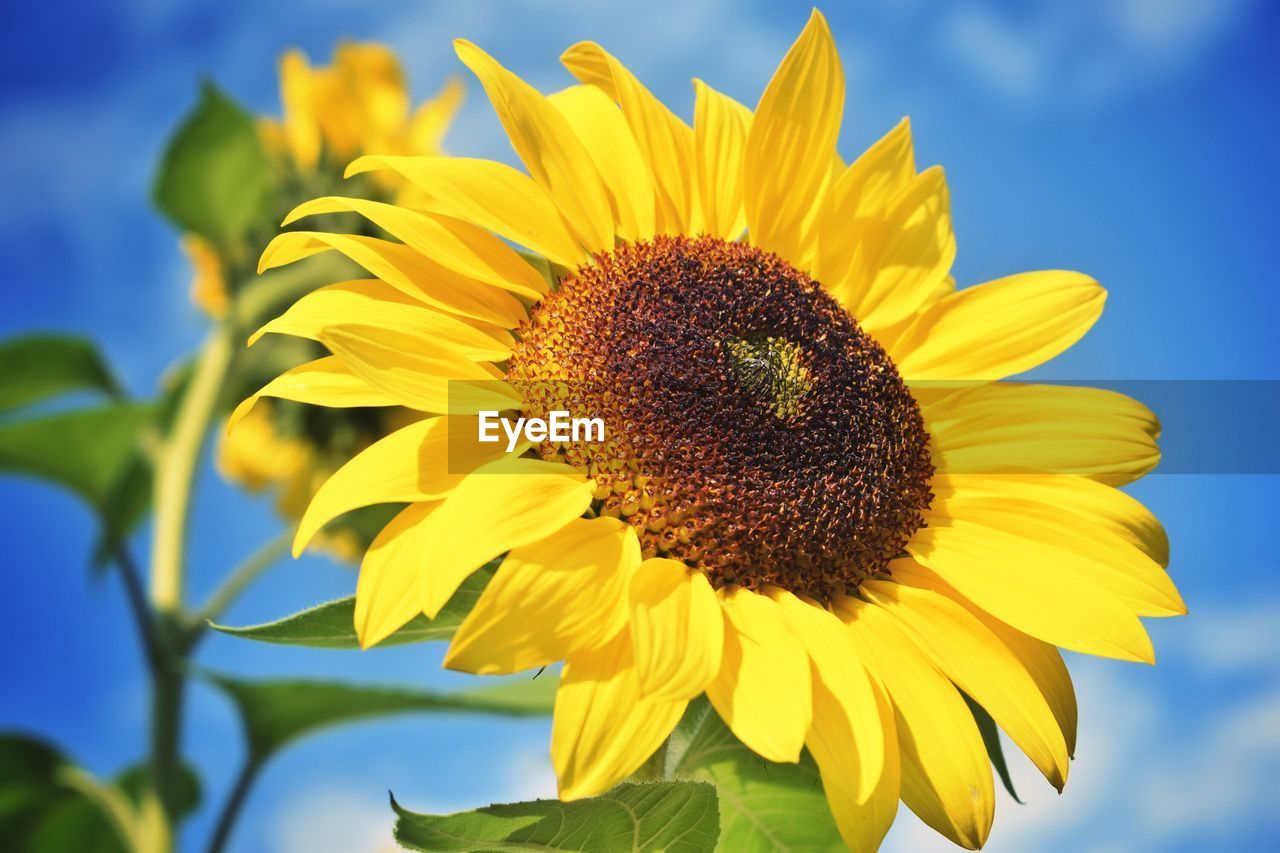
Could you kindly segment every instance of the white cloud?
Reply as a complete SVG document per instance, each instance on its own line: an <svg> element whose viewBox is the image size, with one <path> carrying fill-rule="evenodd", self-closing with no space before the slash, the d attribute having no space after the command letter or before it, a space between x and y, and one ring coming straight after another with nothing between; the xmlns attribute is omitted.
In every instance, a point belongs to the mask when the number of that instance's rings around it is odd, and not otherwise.
<svg viewBox="0 0 1280 853"><path fill-rule="evenodd" d="M1139 787L1135 823L1167 840L1185 833L1214 834L1234 828L1245 817L1274 811L1277 786L1280 782L1280 691L1250 700L1220 717L1209 731L1187 731L1182 742L1174 741L1176 748L1164 751L1146 771Z"/></svg>
<svg viewBox="0 0 1280 853"><path fill-rule="evenodd" d="M1166 61L1177 62L1194 53L1235 24L1248 5L1247 0L1125 0L1101 5L1099 10L1107 13L1120 35L1127 43L1149 55L1157 56Z"/></svg>
<svg viewBox="0 0 1280 853"><path fill-rule="evenodd" d="M1200 58L1240 23L1252 0L1096 0L1067 4L1045 0L1020 6L1015 14L1002 5L982 0L972 0L956 6L942 18L938 34L944 53L1002 96L1027 104L1043 98L1093 106L1135 89L1170 77Z"/></svg>
<svg viewBox="0 0 1280 853"><path fill-rule="evenodd" d="M505 775L506 801L525 801L539 799L554 799L557 795L557 786L555 774L549 755L545 750L530 750L517 753L510 758Z"/></svg>
<svg viewBox="0 0 1280 853"><path fill-rule="evenodd" d="M1276 651L1280 646L1280 600L1239 604L1230 612L1193 613L1182 630L1176 634L1180 654L1194 661L1200 668L1223 676L1262 671L1269 672L1273 677L1280 673L1280 658Z"/></svg>
<svg viewBox="0 0 1280 853"><path fill-rule="evenodd" d="M1043 86L1046 73L1045 58L1026 34L984 6L968 4L954 9L943 30L944 45L964 64L988 84L1003 94L1019 98L1033 98Z"/></svg>
<svg viewBox="0 0 1280 853"><path fill-rule="evenodd" d="M278 813L273 845L279 850L318 853L348 851L393 851L398 849L392 837L392 816L384 801L377 804L368 801L363 790L332 784L303 789L285 803Z"/></svg>
<svg viewBox="0 0 1280 853"><path fill-rule="evenodd" d="M348 782L332 780L297 789L280 807L276 814L273 835L275 847L280 850L325 853L332 851L391 851L399 849L392 839L393 816L384 794L377 786L353 785ZM406 808L425 813L443 814L486 806L493 802L519 802L556 797L555 775L545 749L530 749L511 752L502 771L493 775L493 787L483 798L470 800L453 796L448 791L396 792Z"/></svg>
<svg viewBox="0 0 1280 853"><path fill-rule="evenodd" d="M995 822L986 848L987 853L1006 851L1080 849L1079 828L1091 828L1116 799L1116 788L1133 775L1125 763L1142 754L1136 746L1160 712L1154 698L1125 684L1110 668L1123 666L1114 662L1087 660L1072 669L1082 716L1078 748L1063 795L1059 795L1006 737L1004 747L1014 785L1025 804L1019 806L1002 791L998 779ZM956 850L952 844L922 823L903 805L884 849L907 851Z"/></svg>

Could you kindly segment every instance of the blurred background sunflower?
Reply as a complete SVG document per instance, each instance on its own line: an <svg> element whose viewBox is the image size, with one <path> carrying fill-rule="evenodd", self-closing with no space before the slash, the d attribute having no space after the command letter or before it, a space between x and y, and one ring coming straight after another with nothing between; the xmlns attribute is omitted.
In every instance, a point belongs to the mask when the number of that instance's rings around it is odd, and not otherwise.
<svg viewBox="0 0 1280 853"><path fill-rule="evenodd" d="M1075 5L960 3L931 8L864 2L827 10L848 71L849 110L840 149L862 151L904 115L911 115L922 161L947 163L960 251L955 275L966 282L1042 265L1087 269L1111 290L1106 315L1087 339L1031 379L1274 379L1276 299L1267 287L1275 216L1261 191L1280 179L1263 146L1280 128L1272 101L1280 80L1277 10L1262 2L1124 2ZM70 328L98 336L120 366L123 385L141 394L156 388L173 353L189 350L205 333L207 318L186 299L192 265L146 200L154 166L176 121L194 106L192 81L206 74L254 113L280 115L277 58L288 44L322 57L343 37L384 42L400 51L413 91L430 92L458 68L449 43L455 35L476 40L544 91L547 46L598 38L686 120L692 117L691 73L747 104L762 88L808 10L761 3L645 4L641 15L586 2L561 5L387 3L354 11L346 6L79 4L55 17L43 6L17 7L3 31L0 172L9 197L0 234L8 298L0 329ZM1001 814L986 848L1266 849L1280 830L1274 799L1280 763L1277 564L1265 550L1243 561L1225 553L1268 527L1275 478L1222 476L1170 451L1196 424L1194 405L1171 396L1150 402L1165 422L1163 471L1131 489L1169 528L1180 585L1194 616L1151 628L1161 666L1116 668L1067 655L1084 713L1072 783L1060 799L1011 749L1011 774L1027 806L1018 809L998 790ZM142 729L143 672L123 619L124 597L113 585L86 586L53 567L76 566L94 544L95 524L59 492L8 477L0 482L11 590L2 609L6 648L43 650L7 659L3 725L48 732L104 775L127 761ZM282 758L264 776L233 843L256 849L368 848L387 844L386 786L417 807L442 811L555 793L546 747L549 721L411 720L342 731ZM252 646L218 637L201 650L201 664L263 672L342 673L455 686L465 678L436 668L444 649L400 648L363 656ZM206 477L198 498L211 523L195 530L194 588L207 589L216 571L274 532L272 497L246 509L236 488ZM227 618L243 625L349 592L351 573L321 556L282 567ZM202 688L193 692L189 750L214 790L228 786L238 760L235 721L221 698ZM455 151L515 162L488 104L470 102L459 112L449 141ZM934 834L903 814L885 842L888 849L922 849ZM1233 437L1263 470L1269 439L1260 429ZM217 806L209 800L190 822L191 838L206 838ZM377 791L352 780L376 777Z"/></svg>
<svg viewBox="0 0 1280 853"><path fill-rule="evenodd" d="M400 60L386 45L341 42L329 66L313 67L304 51L288 50L279 61L281 117L261 116L255 122L264 149L276 165L266 207L274 215L263 224L275 223L300 200L346 188L366 200L412 202L416 190L393 178L377 177L352 184L343 182L344 164L363 153L439 155L446 132L463 100L463 85L454 77L433 97L414 108ZM219 474L249 490L275 493L279 512L295 522L318 487L346 460L411 416L402 410L354 409L327 417L285 401L257 408L238 428L220 435L216 462ZM191 299L214 319L223 319L244 289L266 291L243 298L254 313L278 309L281 297L242 262L253 245L263 246L275 229L254 227L242 246L221 245L194 232L183 235L181 244L194 270ZM320 355L320 348L305 342L272 338L242 357L248 363L227 386L224 402L250 391L280 368L288 369ZM328 526L317 543L341 560L354 560L394 510L386 508L356 511ZM309 288L305 279L289 283L289 290ZM309 283L317 287L330 282L317 279ZM372 234L376 230L353 222Z"/></svg>

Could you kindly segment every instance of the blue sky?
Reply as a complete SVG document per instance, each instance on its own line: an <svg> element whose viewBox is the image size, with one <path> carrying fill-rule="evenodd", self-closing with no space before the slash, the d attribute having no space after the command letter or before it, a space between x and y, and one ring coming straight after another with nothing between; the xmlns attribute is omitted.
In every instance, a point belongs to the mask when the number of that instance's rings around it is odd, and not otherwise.
<svg viewBox="0 0 1280 853"><path fill-rule="evenodd" d="M842 148L848 157L910 114L921 164L943 163L952 188L960 282L972 283L1027 269L1063 267L1088 271L1111 290L1104 319L1080 345L1041 372L1045 377L1125 379L1277 379L1276 192L1280 8L1260 2L1175 0L997 3L834 3L827 9L850 81ZM570 83L555 57L581 37L599 40L686 117L695 75L751 104L807 16L808 4L650 0L642 4L559 2L223 4L83 1L10 8L0 38L0 258L5 295L0 334L66 328L98 338L133 391L150 394L167 365L201 339L203 322L187 301L189 273L170 228L151 211L146 196L155 157L206 74L257 112L277 112L275 57L293 45L324 61L339 37L386 40L400 51L419 98L463 70L449 47L453 36L469 36L545 91ZM1020 758L1013 768L1029 805L1000 801L990 849L1253 849L1271 846L1280 828L1280 564L1263 535L1271 528L1276 478L1156 475L1133 488L1170 527L1174 574L1192 610L1189 618L1151 624L1160 662L1156 668L1072 658L1081 701L1081 744L1066 793L1057 797ZM0 637L6 686L0 725L44 731L95 771L109 774L137 754L145 732L146 682L117 583L86 577L93 524L74 500L38 483L0 479L0 533L7 545L6 594L0 598ZM318 849L389 844L386 788L417 810L446 810L551 793L544 722L408 718L334 731L304 742L267 767L233 842L237 849ZM261 675L301 674L455 687L468 679L438 670L441 650L417 645L362 654L269 648L217 636L201 650L202 665ZM278 529L267 501L247 499L209 476L200 490L191 591L198 600L224 570ZM235 718L221 697L195 689L185 746L205 774L207 799L188 832L191 845L203 839L240 756ZM351 592L352 571L310 556L282 566L234 610L230 622L255 622ZM513 159L488 105L475 85L447 145L455 153ZM937 843L903 810L888 846L921 850Z"/></svg>

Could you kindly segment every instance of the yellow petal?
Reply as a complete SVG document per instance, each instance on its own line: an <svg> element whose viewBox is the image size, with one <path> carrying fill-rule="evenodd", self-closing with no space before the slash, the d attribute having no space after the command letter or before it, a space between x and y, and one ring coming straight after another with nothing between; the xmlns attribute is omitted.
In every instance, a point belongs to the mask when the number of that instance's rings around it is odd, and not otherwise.
<svg viewBox="0 0 1280 853"><path fill-rule="evenodd" d="M873 332L892 326L913 314L946 279L957 250L952 230L948 189L940 167L932 167L907 181L889 201L881 218L868 222L851 267L844 281L827 281L831 293L854 317L864 329Z"/></svg>
<svg viewBox="0 0 1280 853"><path fill-rule="evenodd" d="M1154 414L1142 404L1117 392L1083 387L996 383L962 388L922 405L922 413L933 440L932 459L939 471L954 474L1068 474L1085 476L1113 486L1131 482L1154 469L1161 455L1156 443L1161 428ZM923 398L929 389L916 386L912 391Z"/></svg>
<svg viewBox="0 0 1280 853"><path fill-rule="evenodd" d="M556 698L550 755L558 778L560 800L569 801L600 794L633 773L653 754L673 730L688 704L683 700L659 700L642 696L636 675L629 632L621 630L610 644L596 651L577 654L565 664Z"/></svg>
<svg viewBox="0 0 1280 853"><path fill-rule="evenodd" d="M1053 713L1063 735L1069 755L1074 757L1077 729L1077 705L1073 685L1061 655L1056 647L1018 631L987 613L962 596L935 574L908 558L895 561L892 565L893 578L899 583L936 592L946 596L967 609L995 634L1018 659L1026 671L1030 674Z"/></svg>
<svg viewBox="0 0 1280 853"><path fill-rule="evenodd" d="M929 513L980 525L1035 543L1035 555L1065 580L1084 579L1104 589L1136 614L1142 616L1185 615L1186 609L1176 588L1165 569L1137 547L1114 534L1104 526L1084 523L1079 516L1054 506L1018 498L999 498L953 491L948 496L935 499Z"/></svg>
<svg viewBox="0 0 1280 853"><path fill-rule="evenodd" d="M358 127L359 121L359 103L353 97L339 71L332 66L317 68L312 72L310 94L314 119L318 127L324 151L340 158L350 157L359 147Z"/></svg>
<svg viewBox="0 0 1280 853"><path fill-rule="evenodd" d="M288 225L303 217L319 214L354 211L434 262L461 276L506 290L518 296L536 301L545 295L547 287L541 275L512 248L485 230L461 221L419 212L397 205L360 199L329 196L306 201L289 213L281 225Z"/></svg>
<svg viewBox="0 0 1280 853"><path fill-rule="evenodd" d="M814 718L806 744L819 767L825 794L843 840L854 851L877 850L896 817L901 789L901 761L893 708L884 688L868 673L875 697L877 715L869 719L852 719L843 705L822 685L814 684ZM869 727L877 728L883 733L884 743L883 769L873 790L856 792L847 781L858 777L860 754L856 733Z"/></svg>
<svg viewBox="0 0 1280 853"><path fill-rule="evenodd" d="M808 742L821 770L826 765L838 770L840 781L860 800L870 796L879 783L885 760L885 736L870 679L858 658L840 620L825 608L780 590L772 590L771 597L777 602L779 611L799 638L811 662L815 702L814 721ZM835 745L822 737L838 732L840 743ZM821 715L818 706L820 697L824 705Z"/></svg>
<svg viewBox="0 0 1280 853"><path fill-rule="evenodd" d="M1055 646L1041 641L1014 629L967 603L961 602L988 626L1013 653L1033 679L1053 714L1063 735L1068 753L1072 758L1075 754L1078 716L1074 688L1061 654Z"/></svg>
<svg viewBox="0 0 1280 853"><path fill-rule="evenodd" d="M844 170L832 187L829 200L845 219L846 224L864 219L886 205L890 199L916 176L914 151L909 118L903 118L894 128L878 140Z"/></svg>
<svg viewBox="0 0 1280 853"><path fill-rule="evenodd" d="M695 78L696 99L694 128L696 177L706 233L728 240L735 240L741 236L747 225L742 193L742 166L748 130L752 117L750 109Z"/></svg>
<svg viewBox="0 0 1280 853"><path fill-rule="evenodd" d="M999 529L983 513L971 513L972 518L946 518L931 512L927 519L928 525L917 532L907 546L908 553L978 606L1017 629L1055 645L1085 653L1131 660L1154 661L1151 643L1138 619L1126 605L1085 573L1073 570L1081 561L1067 549Z"/></svg>
<svg viewBox="0 0 1280 853"><path fill-rule="evenodd" d="M1058 790L1063 790L1069 767L1067 746L1058 722L1034 680L1007 646L969 611L944 595L895 583L874 580L863 583L862 589L871 601L887 611L905 627L932 662L961 689L986 710Z"/></svg>
<svg viewBox="0 0 1280 853"><path fill-rule="evenodd" d="M347 176L383 169L394 170L425 194L422 204L426 210L465 221L486 229L542 255L554 263L575 269L587 257L571 235L551 197L532 179L510 166L486 160L451 157L410 157L367 155L354 160L346 169Z"/></svg>
<svg viewBox="0 0 1280 853"><path fill-rule="evenodd" d="M465 87L459 79L451 77L434 97L424 102L417 108L409 122L409 149L411 153L427 155L440 155L444 136L461 106L465 95Z"/></svg>
<svg viewBox="0 0 1280 853"><path fill-rule="evenodd" d="M280 266L327 250L336 250L400 291L432 307L464 317L513 329L527 315L524 306L513 295L458 275L407 246L371 237L323 232L292 231L277 235L264 251L260 263L260 271Z"/></svg>
<svg viewBox="0 0 1280 853"><path fill-rule="evenodd" d="M944 298L920 315L895 342L892 354L903 376L910 380L973 379L1000 379L1034 368L1069 348L1091 328L1101 314L1107 293L1089 276L1067 271L1042 271L1012 276L961 290Z"/></svg>
<svg viewBox="0 0 1280 853"><path fill-rule="evenodd" d="M453 638L443 665L449 668L485 675L513 673L554 663L582 652L598 649L627 627L626 589L628 579L640 562L640 548L633 527L615 518L575 519L549 537L512 549Z"/></svg>
<svg viewBox="0 0 1280 853"><path fill-rule="evenodd" d="M399 405L396 399L370 385L351 371L340 359L330 356L309 362L289 370L274 379L256 393L240 403L228 419L227 432L233 430L241 419L250 412L260 398L269 397L334 408L381 407Z"/></svg>
<svg viewBox="0 0 1280 853"><path fill-rule="evenodd" d="M311 68L305 55L301 51L291 50L282 55L279 66L280 92L283 110L283 130L294 158L303 169L313 169L319 159L321 140L315 109Z"/></svg>
<svg viewBox="0 0 1280 853"><path fill-rule="evenodd" d="M590 154L607 189L618 238L630 241L652 237L655 233L655 193L651 177L640 150L620 109L609 96L596 86L576 85L549 96L548 100L561 112Z"/></svg>
<svg viewBox="0 0 1280 853"><path fill-rule="evenodd" d="M370 385L396 400L398 404L421 411L440 413L469 414L484 410L499 411L519 406L520 398L517 391L499 378L501 374L490 366L475 362L439 343L406 333L353 324L328 326L319 339L358 376Z"/></svg>
<svg viewBox="0 0 1280 853"><path fill-rule="evenodd" d="M659 699L691 699L699 695L719 672L724 644L724 622L719 602L704 574L672 559L654 558L645 561L632 577L629 594L631 632L638 676L643 694Z"/></svg>
<svg viewBox="0 0 1280 853"><path fill-rule="evenodd" d="M565 118L543 95L506 69L473 43L459 39L453 43L458 56L481 81L516 151L533 177L553 199L583 246L591 252L612 250L614 243L613 220L604 185L591 157Z"/></svg>
<svg viewBox="0 0 1280 853"><path fill-rule="evenodd" d="M701 217L700 209L695 211L694 154L693 131L646 88L619 62L594 42L579 42L561 54L561 61L572 74L583 83L597 85L619 104L647 165L657 194L658 232L676 234L697 233Z"/></svg>
<svg viewBox="0 0 1280 853"><path fill-rule="evenodd" d="M395 431L363 450L330 476L312 498L298 527L294 542L294 555L298 555L322 527L341 514L360 507L383 503L410 503L432 501L444 497L473 470L505 455L505 445L501 443L478 443L477 438L477 418L454 416L426 418Z"/></svg>
<svg viewBox="0 0 1280 853"><path fill-rule="evenodd" d="M844 596L837 600L837 612L846 622L857 651L872 673L885 685L893 705L902 761L902 799L925 823L963 847L977 849L985 842L994 814L994 793L990 762L972 714L952 683L925 657L908 634L891 617L876 606Z"/></svg>
<svg viewBox="0 0 1280 853"><path fill-rule="evenodd" d="M359 150L386 150L391 138L402 128L408 117L409 101L403 71L395 54L386 46L375 43L344 43L335 50L333 70L340 84L341 96L339 101L320 111L322 126L331 132L331 144L341 155L348 156Z"/></svg>
<svg viewBox="0 0 1280 853"><path fill-rule="evenodd" d="M424 570L419 579L420 606L425 614L432 619L467 575L500 554L548 537L582 515L590 504L595 485L565 465L538 460L504 458L481 467L457 485L421 525L430 547L423 552Z"/></svg>
<svg viewBox="0 0 1280 853"><path fill-rule="evenodd" d="M836 178L825 198L818 236L818 249L814 270L815 278L827 284L845 281L868 224L880 216L891 198L916 175L913 147L909 120L904 118L895 128L875 143Z"/></svg>
<svg viewBox="0 0 1280 853"><path fill-rule="evenodd" d="M510 357L515 340L507 330L430 309L376 278L332 284L308 293L292 305L285 313L264 325L248 341L253 345L263 334L278 333L319 340L322 333L330 327L350 323L377 327L437 341L471 360L482 361L503 361Z"/></svg>
<svg viewBox="0 0 1280 853"><path fill-rule="evenodd" d="M181 248L193 267L193 276L190 291L192 302L210 317L220 319L225 317L229 306L226 282L221 257L210 242L194 234L184 234L181 239Z"/></svg>
<svg viewBox="0 0 1280 853"><path fill-rule="evenodd" d="M1169 542L1167 534L1156 516L1132 496L1118 489L1081 476L1020 474L983 475L979 474L939 474L934 477L931 488L937 498L943 500L957 494L969 496L1019 500L1055 507L1092 527L1099 527L1140 550L1164 568L1169 562Z"/></svg>
<svg viewBox="0 0 1280 853"><path fill-rule="evenodd" d="M789 50L765 90L754 113L746 143L743 162L743 197L751 242L796 263L804 256L812 236L813 217L821 201L821 191L829 177L831 154L835 151L844 105L844 77L836 47L824 17L815 8L803 32Z"/></svg>
<svg viewBox="0 0 1280 853"><path fill-rule="evenodd" d="M812 719L810 667L804 647L778 611L777 604L764 595L740 588L722 593L722 606L725 614L723 663L720 672L707 688L708 698L727 725L744 744L766 759L781 762L797 762Z"/></svg>
<svg viewBox="0 0 1280 853"><path fill-rule="evenodd" d="M418 588L420 573L429 570L428 550L432 545L423 522L440 503L411 504L383 528L366 551L359 573L354 614L354 624L362 648L370 648L392 634L419 614L421 610Z"/></svg>

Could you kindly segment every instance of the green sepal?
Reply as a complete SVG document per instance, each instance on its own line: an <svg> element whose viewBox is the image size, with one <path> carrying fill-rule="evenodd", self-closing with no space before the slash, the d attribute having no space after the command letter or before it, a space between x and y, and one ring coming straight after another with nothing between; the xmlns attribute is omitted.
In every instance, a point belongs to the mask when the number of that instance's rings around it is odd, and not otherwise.
<svg viewBox="0 0 1280 853"><path fill-rule="evenodd" d="M1024 804L1017 794L1012 781L1004 754L997 725L985 709L962 691L961 696L965 699L977 725L992 765L1006 790L1015 802Z"/></svg>

